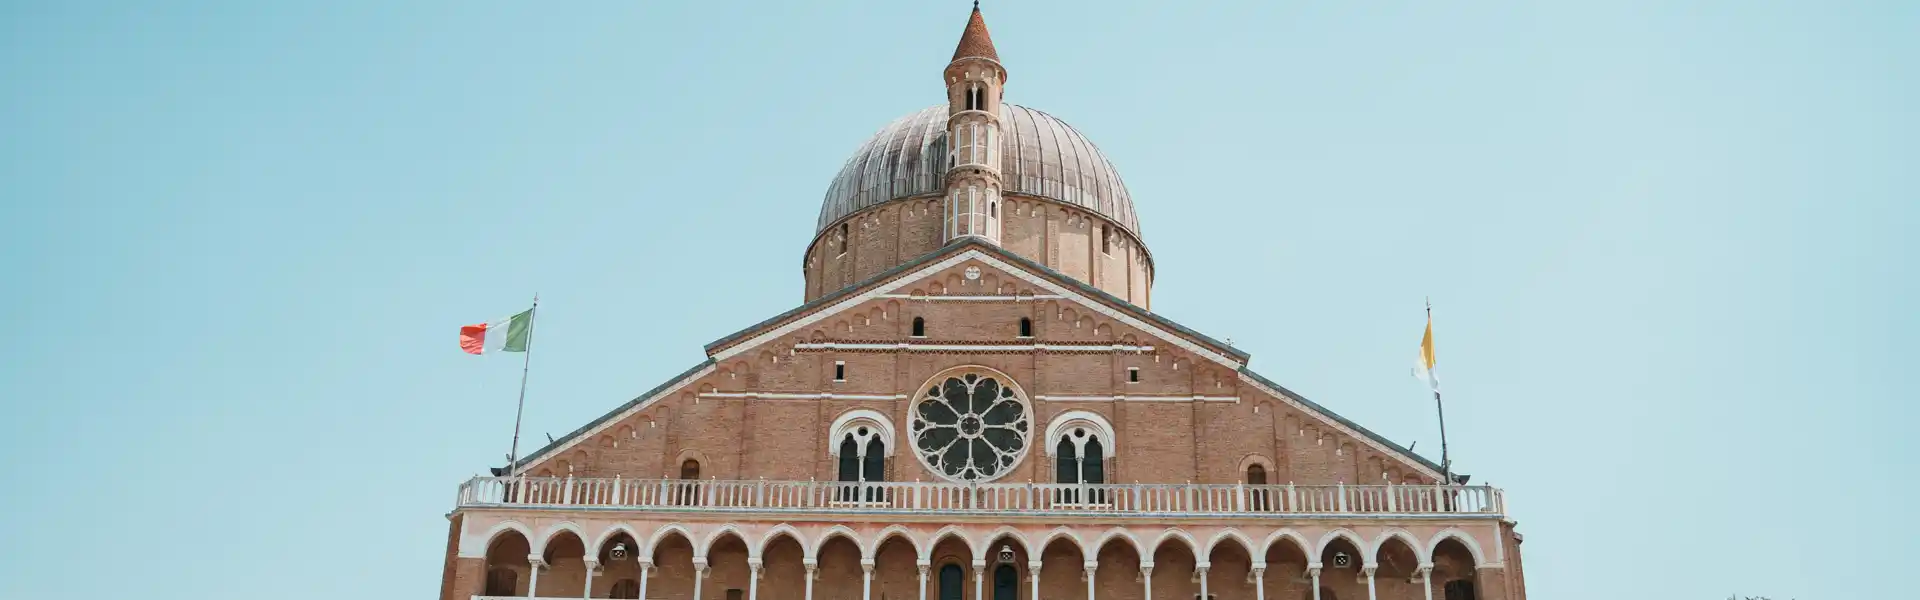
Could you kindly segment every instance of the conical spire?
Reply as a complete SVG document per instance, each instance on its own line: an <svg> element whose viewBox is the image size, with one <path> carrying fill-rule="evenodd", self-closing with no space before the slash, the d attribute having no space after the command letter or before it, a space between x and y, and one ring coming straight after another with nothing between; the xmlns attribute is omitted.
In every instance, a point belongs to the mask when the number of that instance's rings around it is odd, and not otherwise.
<svg viewBox="0 0 1920 600"><path fill-rule="evenodd" d="M971 15L953 57L955 61L965 58L978 57L999 61L998 57L977 2L975 2Z"/></svg>

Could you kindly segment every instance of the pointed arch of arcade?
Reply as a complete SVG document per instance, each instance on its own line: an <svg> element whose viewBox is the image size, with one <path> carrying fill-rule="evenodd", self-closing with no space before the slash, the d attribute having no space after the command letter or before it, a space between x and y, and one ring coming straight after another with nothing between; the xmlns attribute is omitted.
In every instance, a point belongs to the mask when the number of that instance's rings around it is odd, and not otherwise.
<svg viewBox="0 0 1920 600"><path fill-rule="evenodd" d="M806 560L818 560L820 550L832 539L838 537L844 538L855 546L862 558L871 557L871 551L855 531L844 525L834 525L821 534L807 550Z"/></svg>
<svg viewBox="0 0 1920 600"><path fill-rule="evenodd" d="M1107 530L1100 535L1090 547L1097 553L1099 549L1104 548L1108 542L1117 539L1124 540L1133 550L1140 560L1147 564L1151 564L1152 556L1135 535L1124 529L1116 527Z"/></svg>
<svg viewBox="0 0 1920 600"><path fill-rule="evenodd" d="M867 560L876 560L879 550L887 541L897 538L905 541L917 557L923 553L919 546L918 542L912 535L911 531L903 526L896 524L884 528L872 538L872 542L868 547L862 548L862 559Z"/></svg>
<svg viewBox="0 0 1920 600"><path fill-rule="evenodd" d="M695 559L705 559L714 545L727 535L732 535L750 550L752 547L747 538L735 525L727 524L718 527L709 532L695 550Z"/></svg>
<svg viewBox="0 0 1920 600"><path fill-rule="evenodd" d="M1171 528L1164 531L1157 537L1150 550L1151 554L1147 554L1142 556L1151 556L1156 553L1170 540L1177 540L1183 542L1198 564L1207 561L1202 551L1203 547L1190 533L1178 528Z"/></svg>
<svg viewBox="0 0 1920 600"><path fill-rule="evenodd" d="M653 534L649 536L639 556L648 563L652 562L660 544L668 536L677 534L686 539L691 547L699 538L695 537L685 526L679 523L670 523L655 530Z"/></svg>
<svg viewBox="0 0 1920 600"><path fill-rule="evenodd" d="M949 525L939 530L927 538L924 544L918 547L920 561L924 563L931 562L933 552L940 543L949 538L957 540L971 550L974 545L973 541L968 539L963 531L957 526Z"/></svg>
<svg viewBox="0 0 1920 600"><path fill-rule="evenodd" d="M507 520L499 523L490 528L481 538L485 541L479 548L481 556L497 542L500 536L509 531L517 532L528 542L530 549L537 538L529 527L517 520Z"/></svg>
<svg viewBox="0 0 1920 600"><path fill-rule="evenodd" d="M1084 560L1091 560L1092 553L1097 551L1099 544L1089 546L1081 536L1076 531L1063 527L1057 527L1051 530L1032 547L1036 548L1035 552L1042 552L1055 541L1061 539L1069 540L1081 554Z"/></svg>
<svg viewBox="0 0 1920 600"><path fill-rule="evenodd" d="M583 542L590 538L582 532L580 526L571 521L565 521L551 525L546 528L538 538L528 538L534 544L530 552L536 555L545 556L549 543L562 533L570 532Z"/></svg>
<svg viewBox="0 0 1920 600"><path fill-rule="evenodd" d="M992 554L994 544L1007 540L1017 543L1028 556L1036 556L1037 552L1024 535L1018 530L1008 526L1003 526L980 538L980 543L973 547L975 554L974 558L978 561L986 561Z"/></svg>
<svg viewBox="0 0 1920 600"><path fill-rule="evenodd" d="M751 557L757 559L763 557L767 548L779 537L784 535L795 541L804 552L812 547L809 541L801 531L787 523L781 523L769 529L763 534L756 545L750 545Z"/></svg>
<svg viewBox="0 0 1920 600"><path fill-rule="evenodd" d="M599 556L604 552L606 545L618 535L624 533L637 542L642 538L632 527L624 523L618 523L608 528L595 538L587 550L588 556Z"/></svg>
<svg viewBox="0 0 1920 600"><path fill-rule="evenodd" d="M1202 561L1212 562L1215 549L1222 542L1231 540L1239 543L1242 548L1247 554L1255 567L1264 566L1264 546L1257 545L1241 532L1233 528L1228 528L1218 533L1209 540L1205 547L1205 555L1196 554L1196 556L1203 556ZM1255 555L1256 551L1260 552L1259 556Z"/></svg>
<svg viewBox="0 0 1920 600"><path fill-rule="evenodd" d="M1456 540L1468 550L1474 562L1475 567L1487 566L1491 564L1486 558L1479 544L1466 532L1457 528L1450 527L1435 534L1423 549L1421 558L1427 563L1433 562L1435 552L1440 543L1448 539Z"/></svg>
<svg viewBox="0 0 1920 600"><path fill-rule="evenodd" d="M1265 538L1259 550L1262 555L1268 554L1276 543L1287 542L1294 544L1303 556L1307 557L1309 564L1317 562L1317 557L1312 550L1315 546L1309 542L1301 533L1289 528L1283 528L1273 532Z"/></svg>
<svg viewBox="0 0 1920 600"><path fill-rule="evenodd" d="M1346 539L1355 549L1360 551L1361 567L1373 566L1371 552L1366 550L1374 547L1364 541L1362 537L1347 528L1337 528L1324 534L1314 547L1314 551L1309 556L1310 560L1317 563L1326 550L1336 539Z"/></svg>
<svg viewBox="0 0 1920 600"><path fill-rule="evenodd" d="M1369 564L1378 565L1380 552L1389 540L1398 539L1406 543L1408 547L1415 551L1415 556L1424 562L1431 562L1429 557L1430 553L1418 538L1406 530L1398 528L1390 528L1380 534L1367 550Z"/></svg>

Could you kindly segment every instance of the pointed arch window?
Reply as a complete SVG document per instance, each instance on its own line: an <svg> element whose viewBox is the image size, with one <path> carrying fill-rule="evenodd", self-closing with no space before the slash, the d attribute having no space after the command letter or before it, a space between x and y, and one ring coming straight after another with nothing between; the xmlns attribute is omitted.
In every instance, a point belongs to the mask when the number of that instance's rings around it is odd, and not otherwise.
<svg viewBox="0 0 1920 600"><path fill-rule="evenodd" d="M1105 460L1114 451L1114 430L1102 415L1090 411L1076 410L1065 412L1055 417L1047 430L1048 447L1055 458L1056 483L1080 486L1099 486L1105 484ZM1060 502L1102 504L1107 500L1104 489L1098 487L1062 488L1058 494Z"/></svg>
<svg viewBox="0 0 1920 600"><path fill-rule="evenodd" d="M1266 511L1270 509L1269 492L1265 487L1268 483L1268 476L1266 468L1260 464L1248 465L1246 472L1245 482L1249 488L1249 499L1251 503L1251 508L1256 511Z"/></svg>
<svg viewBox="0 0 1920 600"><path fill-rule="evenodd" d="M884 414L868 409L856 409L843 414L835 420L832 431L835 441L830 450L837 460L837 480L842 483L836 498L843 502L863 501L878 502L885 499L886 489L865 484L886 481L886 459L890 455L893 430L891 422Z"/></svg>

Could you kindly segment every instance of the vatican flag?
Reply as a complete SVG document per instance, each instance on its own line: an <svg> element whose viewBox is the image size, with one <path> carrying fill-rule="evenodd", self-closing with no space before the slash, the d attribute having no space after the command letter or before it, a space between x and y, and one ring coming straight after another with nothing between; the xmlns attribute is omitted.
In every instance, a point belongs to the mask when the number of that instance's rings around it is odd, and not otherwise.
<svg viewBox="0 0 1920 600"><path fill-rule="evenodd" d="M1425 380L1436 394L1440 393L1440 388L1437 376L1431 317L1430 315L1420 347L1419 356L1414 371L1415 377Z"/></svg>

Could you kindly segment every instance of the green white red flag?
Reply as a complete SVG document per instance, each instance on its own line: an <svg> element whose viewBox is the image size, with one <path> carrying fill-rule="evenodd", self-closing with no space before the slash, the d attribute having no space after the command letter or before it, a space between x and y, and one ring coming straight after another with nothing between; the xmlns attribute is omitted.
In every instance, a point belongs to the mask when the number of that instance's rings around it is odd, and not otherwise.
<svg viewBox="0 0 1920 600"><path fill-rule="evenodd" d="M477 355L496 352L527 352L529 337L534 310L529 310L495 322L464 326L460 329L460 346L463 351Z"/></svg>

